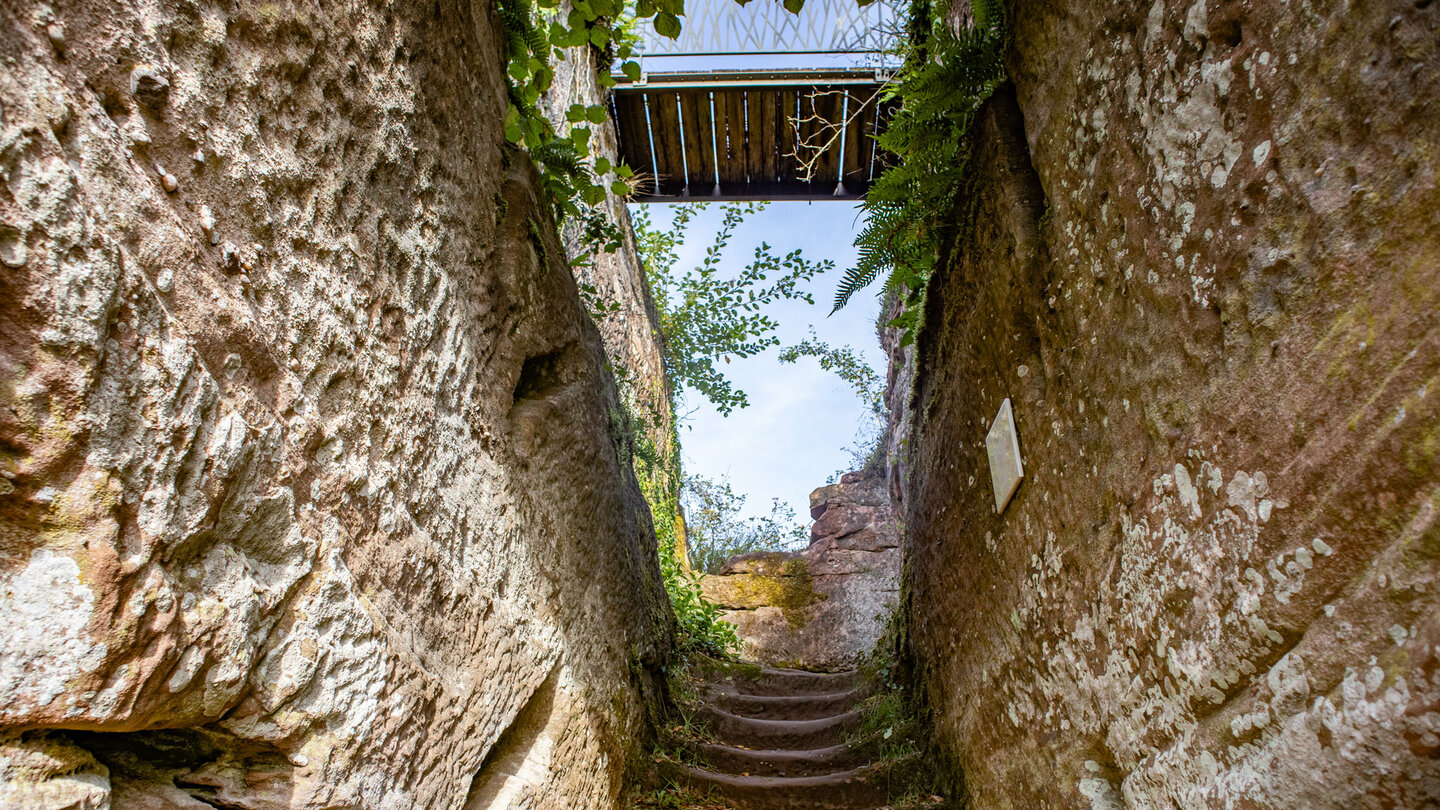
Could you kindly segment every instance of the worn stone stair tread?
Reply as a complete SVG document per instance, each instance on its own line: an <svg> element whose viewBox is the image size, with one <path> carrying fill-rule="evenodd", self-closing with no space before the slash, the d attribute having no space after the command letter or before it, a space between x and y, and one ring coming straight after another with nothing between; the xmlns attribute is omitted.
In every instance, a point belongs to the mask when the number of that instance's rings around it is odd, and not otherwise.
<svg viewBox="0 0 1440 810"><path fill-rule="evenodd" d="M741 693L716 688L709 693L711 703L735 715L759 719L790 720L804 720L819 719L843 714L865 698L864 690L857 689L821 695L757 695Z"/></svg>
<svg viewBox="0 0 1440 810"><path fill-rule="evenodd" d="M854 730L860 724L860 714L854 711L819 719L799 720L780 720L743 717L709 705L704 707L711 729L717 739L727 744L755 749L774 749L809 750L833 746L842 743L847 732Z"/></svg>
<svg viewBox="0 0 1440 810"><path fill-rule="evenodd" d="M858 686L860 681L859 673L855 670L833 673L822 673L800 670L773 668L762 668L757 675L733 675L724 679L735 687L737 692L754 695L816 695L831 694L852 689Z"/></svg>
<svg viewBox="0 0 1440 810"><path fill-rule="evenodd" d="M684 780L701 793L713 790L732 802L741 810L768 810L775 808L826 810L859 810L885 805L885 790L871 778L870 768L863 767L819 776L786 777L724 774L686 765L675 764L673 775Z"/></svg>
<svg viewBox="0 0 1440 810"><path fill-rule="evenodd" d="M807 750L756 750L712 743L698 746L696 752L712 771L731 774L748 774L754 776L773 776L786 777L819 776L852 770L866 764L864 755L847 745L839 745Z"/></svg>

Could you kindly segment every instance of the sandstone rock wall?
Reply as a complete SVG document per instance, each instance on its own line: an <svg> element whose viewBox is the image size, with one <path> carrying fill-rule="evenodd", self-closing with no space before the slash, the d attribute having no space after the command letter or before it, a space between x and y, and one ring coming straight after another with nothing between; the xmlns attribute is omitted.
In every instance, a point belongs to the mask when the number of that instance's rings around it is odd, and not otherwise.
<svg viewBox="0 0 1440 810"><path fill-rule="evenodd" d="M812 540L803 553L757 552L729 559L719 575L708 575L701 581L705 596L725 608L724 619L734 625L742 643L741 657L773 665L824 671L849 670L876 647L897 601L900 570L899 530L887 493L884 476L849 472L836 484L817 489L811 494Z"/></svg>
<svg viewBox="0 0 1440 810"><path fill-rule="evenodd" d="M657 490L668 492L678 489L678 448L671 397L661 349L658 316L643 271L625 199L609 193L593 212L620 232L622 244L613 252L596 247L587 231L587 223L573 218L564 224L562 235L576 281L583 289L605 346L611 368L618 379L620 394L634 420L634 426L642 440L651 445L656 463L654 470L642 462L636 472L652 479ZM555 81L541 99L550 120L567 127L565 114L572 104L610 106L609 94L596 80L598 70L605 69L596 50L588 45L565 50L565 59L555 62ZM602 125L586 124L594 131L590 142L593 155L606 157L614 166L621 162L614 123L608 120Z"/></svg>
<svg viewBox="0 0 1440 810"><path fill-rule="evenodd" d="M446 808L615 806L628 749L644 738L641 687L665 654L672 620L660 584L648 514L619 448L626 440L601 341L583 309L528 160L503 146L504 90L493 7L476 3L14 2L0 6L0 624L0 807L307 807Z"/></svg>
<svg viewBox="0 0 1440 810"><path fill-rule="evenodd" d="M1420 808L1440 800L1440 281L1440 3L1157 0L1145 3L1014 3L1013 86L1001 91L983 114L977 212L932 284L919 358L904 500L910 632L949 767L962 771L976 808ZM1003 398L1012 397L1027 476L1003 515L994 511L983 438Z"/></svg>

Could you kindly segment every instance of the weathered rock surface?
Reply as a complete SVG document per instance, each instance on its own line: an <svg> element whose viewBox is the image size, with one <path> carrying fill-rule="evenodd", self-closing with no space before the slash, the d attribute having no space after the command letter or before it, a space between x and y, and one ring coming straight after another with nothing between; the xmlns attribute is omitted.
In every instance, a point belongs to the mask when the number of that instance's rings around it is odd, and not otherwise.
<svg viewBox="0 0 1440 810"><path fill-rule="evenodd" d="M628 748L643 739L640 682L666 649L669 624L647 511L620 452L619 401L527 160L503 146L504 91L494 10L486 4L48 3L19 1L0 7L0 302L0 807L602 807L614 805Z"/></svg>
<svg viewBox="0 0 1440 810"><path fill-rule="evenodd" d="M1440 805L1440 256L1440 3L1158 1L1151 3L1031 3L1016 8L1011 87L992 100L982 121L978 214L932 284L912 413L929 415L911 431L904 505L911 632L944 753L964 772L974 808L1420 808ZM1004 514L995 515L983 438L1003 398L1012 397L1027 475Z"/></svg>
<svg viewBox="0 0 1440 810"><path fill-rule="evenodd" d="M590 224L576 217L567 221L561 232L573 274L602 337L609 363L617 378L621 400L627 408L638 439L648 445L635 470L656 493L678 490L679 480L674 480L679 451L669 383L665 373L658 329L658 315L645 279L629 213L624 199L608 193L603 201L588 211L610 226L619 243L614 250L591 234ZM589 46L565 49L566 59L554 63L555 78L550 88L540 99L548 118L559 127L569 127L565 114L572 104L609 106L609 92L598 84L599 59L596 50ZM621 161L614 123L608 120L601 125L585 124L594 131L589 143L592 153L618 165ZM676 553L685 560L682 528Z"/></svg>
<svg viewBox="0 0 1440 810"><path fill-rule="evenodd" d="M900 568L899 536L883 475L848 474L837 484L815 490L811 495L812 541L804 553L760 552L732 557L719 575L706 576L701 583L706 597L727 609L724 618L734 624L743 644L742 655L749 660L821 671L849 670L877 644L897 600Z"/></svg>

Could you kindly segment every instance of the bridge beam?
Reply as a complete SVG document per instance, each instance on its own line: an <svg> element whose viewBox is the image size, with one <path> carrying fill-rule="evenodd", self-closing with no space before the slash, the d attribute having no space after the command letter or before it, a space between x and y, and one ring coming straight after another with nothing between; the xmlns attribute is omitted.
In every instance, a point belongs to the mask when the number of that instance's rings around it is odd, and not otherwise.
<svg viewBox="0 0 1440 810"><path fill-rule="evenodd" d="M647 180L635 201L656 202L719 200L853 200L861 197L882 168L873 138L882 130L893 105L880 98L884 77L872 69L677 72L645 75L640 82L620 81L612 96L622 158Z"/></svg>

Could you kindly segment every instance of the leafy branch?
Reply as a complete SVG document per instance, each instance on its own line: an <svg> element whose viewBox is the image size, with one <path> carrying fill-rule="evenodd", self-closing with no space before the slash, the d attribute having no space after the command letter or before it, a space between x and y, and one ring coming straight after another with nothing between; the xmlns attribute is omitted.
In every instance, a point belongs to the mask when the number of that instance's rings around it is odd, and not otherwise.
<svg viewBox="0 0 1440 810"><path fill-rule="evenodd" d="M800 343L787 347L781 351L778 358L781 363L793 364L803 357L813 357L818 361L822 370L833 372L851 387L870 412L876 415L883 415L884 408L885 381L852 346L833 347L818 338L812 328L809 337Z"/></svg>
<svg viewBox="0 0 1440 810"><path fill-rule="evenodd" d="M834 267L830 260L810 261L797 249L781 255L764 242L755 249L751 262L732 275L721 273L723 255L737 227L749 216L764 210L765 203L724 203L722 224L699 265L685 272L678 271L678 250L695 215L708 207L704 202L679 206L668 232L655 229L643 211L635 219L637 242L659 316L664 362L677 395L689 388L709 399L724 416L748 404L748 398L723 373L717 364L754 355L779 344L776 321L764 312L766 307L783 300L801 300L813 304L813 296L799 285Z"/></svg>

